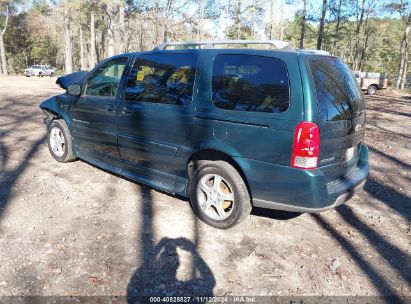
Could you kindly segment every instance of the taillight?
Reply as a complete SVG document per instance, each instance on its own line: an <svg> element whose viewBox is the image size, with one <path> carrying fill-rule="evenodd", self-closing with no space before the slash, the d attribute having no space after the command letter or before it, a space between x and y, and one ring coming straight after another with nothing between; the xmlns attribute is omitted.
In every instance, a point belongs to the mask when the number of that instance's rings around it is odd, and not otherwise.
<svg viewBox="0 0 411 304"><path fill-rule="evenodd" d="M317 124L310 122L300 122L296 127L294 135L293 148L292 155L291 166L295 168L309 169L313 169L317 168L320 146L320 130Z"/></svg>

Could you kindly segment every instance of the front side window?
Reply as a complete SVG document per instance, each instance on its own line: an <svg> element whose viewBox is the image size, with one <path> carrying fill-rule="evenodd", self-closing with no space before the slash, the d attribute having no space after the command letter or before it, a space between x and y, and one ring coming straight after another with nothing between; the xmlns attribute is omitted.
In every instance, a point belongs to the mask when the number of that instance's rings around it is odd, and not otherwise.
<svg viewBox="0 0 411 304"><path fill-rule="evenodd" d="M287 110L289 106L289 83L287 70L284 62L276 58L250 55L217 55L213 64L212 89L212 98L214 105L221 109L230 110L254 112L279 113Z"/></svg>
<svg viewBox="0 0 411 304"><path fill-rule="evenodd" d="M127 64L128 58L126 57L115 59L104 64L96 70L90 78L86 81L85 85L84 94L90 96L94 96L115 97L117 93L124 70Z"/></svg>
<svg viewBox="0 0 411 304"><path fill-rule="evenodd" d="M136 60L127 80L126 99L130 100L157 103L183 105L191 104L192 99L197 60L197 54L187 54L177 53L175 54L157 54L143 55Z"/></svg>

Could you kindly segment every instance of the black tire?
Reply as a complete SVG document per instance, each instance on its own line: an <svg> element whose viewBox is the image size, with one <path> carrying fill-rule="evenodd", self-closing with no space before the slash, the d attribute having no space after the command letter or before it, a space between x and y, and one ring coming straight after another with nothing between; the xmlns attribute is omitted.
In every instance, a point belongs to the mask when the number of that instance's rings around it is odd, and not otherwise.
<svg viewBox="0 0 411 304"><path fill-rule="evenodd" d="M70 133L64 120L54 120L49 127L47 141L49 150L51 154L56 161L64 163L66 162L70 162L76 160L72 147L72 138ZM61 155L56 155L55 150L54 152L52 146L51 142L52 132L53 128L58 128L59 131L63 134L64 138L64 142L63 147L64 153Z"/></svg>
<svg viewBox="0 0 411 304"><path fill-rule="evenodd" d="M376 85L370 85L367 89L367 94L369 95L373 95L377 92L378 88Z"/></svg>
<svg viewBox="0 0 411 304"><path fill-rule="evenodd" d="M200 161L201 166L194 172L190 180L190 199L191 205L196 215L203 221L213 227L220 229L227 229L239 223L248 217L251 212L252 208L249 192L245 183L241 176L233 166L226 162L222 161L206 161L208 162ZM202 209L198 200L197 191L198 187L197 186L203 176L216 174L220 176L230 184L234 196L234 200L231 213L225 220L216 220L208 216Z"/></svg>

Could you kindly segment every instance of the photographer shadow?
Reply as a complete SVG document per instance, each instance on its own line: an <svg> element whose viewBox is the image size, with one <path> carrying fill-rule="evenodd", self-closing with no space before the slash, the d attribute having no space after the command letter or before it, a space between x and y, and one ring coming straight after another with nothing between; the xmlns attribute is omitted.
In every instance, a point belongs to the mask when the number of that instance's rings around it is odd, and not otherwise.
<svg viewBox="0 0 411 304"><path fill-rule="evenodd" d="M139 302L138 298L142 296L183 296L187 295L194 296L212 296L214 287L216 282L211 270L197 251L195 245L189 240L185 238L169 239L171 238L163 238L154 248L152 252L145 253L149 255L144 258L145 262L133 275L127 287L127 299L128 303L134 303ZM181 264L177 248L189 252L192 258L192 272L194 277L187 281L177 280L177 271Z"/></svg>

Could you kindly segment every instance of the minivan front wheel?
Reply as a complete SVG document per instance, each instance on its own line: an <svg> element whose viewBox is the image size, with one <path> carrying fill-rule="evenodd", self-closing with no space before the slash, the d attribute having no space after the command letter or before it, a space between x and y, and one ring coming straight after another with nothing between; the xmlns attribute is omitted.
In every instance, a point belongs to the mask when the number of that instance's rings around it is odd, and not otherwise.
<svg viewBox="0 0 411 304"><path fill-rule="evenodd" d="M49 150L55 160L59 162L67 162L75 160L76 158L74 155L72 148L72 141L70 133L68 129L64 120L54 120L49 128L48 137L48 144Z"/></svg>
<svg viewBox="0 0 411 304"><path fill-rule="evenodd" d="M193 175L190 182L190 200L194 211L199 218L211 226L221 229L226 229L231 227L245 219L250 213L252 208L248 191L246 186L242 178L235 168L228 163L223 161L210 161L201 166Z"/></svg>

